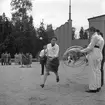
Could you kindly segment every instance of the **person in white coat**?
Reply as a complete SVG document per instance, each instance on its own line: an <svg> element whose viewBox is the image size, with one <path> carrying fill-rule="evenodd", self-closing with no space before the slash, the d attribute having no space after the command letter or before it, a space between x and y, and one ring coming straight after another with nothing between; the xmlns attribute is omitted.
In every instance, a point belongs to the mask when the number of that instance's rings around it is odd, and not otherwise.
<svg viewBox="0 0 105 105"><path fill-rule="evenodd" d="M95 28L94 27L90 27L92 28L89 28L89 32L91 39L90 43L87 47L87 48L81 50L82 53L87 53L88 55L88 60L90 69L89 70L89 90L85 92L90 92L95 93L100 91L101 87L101 70L100 72L101 66L101 62L103 57L102 55L102 51L104 44L104 40L102 36L97 33Z"/></svg>

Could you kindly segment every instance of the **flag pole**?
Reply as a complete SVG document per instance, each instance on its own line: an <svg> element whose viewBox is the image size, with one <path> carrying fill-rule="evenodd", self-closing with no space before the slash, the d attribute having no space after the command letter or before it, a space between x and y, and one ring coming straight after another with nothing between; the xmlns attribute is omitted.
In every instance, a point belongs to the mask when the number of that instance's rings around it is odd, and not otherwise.
<svg viewBox="0 0 105 105"><path fill-rule="evenodd" d="M69 0L69 20L71 20L71 0Z"/></svg>

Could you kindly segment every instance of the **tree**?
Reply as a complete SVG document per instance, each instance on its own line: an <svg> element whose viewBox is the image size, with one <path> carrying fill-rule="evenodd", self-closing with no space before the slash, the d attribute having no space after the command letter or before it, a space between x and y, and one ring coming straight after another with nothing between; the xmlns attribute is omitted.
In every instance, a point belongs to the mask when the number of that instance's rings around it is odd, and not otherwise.
<svg viewBox="0 0 105 105"><path fill-rule="evenodd" d="M32 4L31 0L13 0L11 1L12 13L12 17L13 25L14 23L17 27L18 31L24 31L28 30L27 27L28 29L28 24L30 20L30 15L29 17L28 12L31 12L32 8ZM32 16L31 17L32 19Z"/></svg>
<svg viewBox="0 0 105 105"><path fill-rule="evenodd" d="M14 42L12 39L12 44L10 39L12 38L10 38L12 31L12 25L10 20L8 20L10 19L6 17L5 13L3 13L1 17L0 15L0 52L6 51L8 47L8 45L9 47L11 42L11 47L12 49L13 43Z"/></svg>
<svg viewBox="0 0 105 105"><path fill-rule="evenodd" d="M2 43L3 39L3 27L2 16L0 16L0 43Z"/></svg>
<svg viewBox="0 0 105 105"><path fill-rule="evenodd" d="M31 11L32 9L32 4L31 0L12 0L11 3L12 11L16 11L12 13L12 18L15 22L16 21L18 20L23 21L28 18L28 17L27 13Z"/></svg>
<svg viewBox="0 0 105 105"><path fill-rule="evenodd" d="M13 30L13 34L15 37L15 41L16 51L21 52L25 52L23 53L29 52L33 53L35 51L33 50L35 46L34 43L35 45L34 41L36 41L35 32L36 34L35 29L33 25L33 17L28 15L28 11L29 13L32 9L32 4L31 0L13 0L11 1L12 13L12 21L14 26Z"/></svg>
<svg viewBox="0 0 105 105"><path fill-rule="evenodd" d="M36 43L39 43L40 47L38 47L39 51L44 47L42 46L48 44L48 39L46 31L44 26L44 22L42 21L40 24L40 26L37 30L37 34L38 42Z"/></svg>
<svg viewBox="0 0 105 105"><path fill-rule="evenodd" d="M7 36L11 34L12 30L11 20L10 22L9 20L6 16L4 12L2 16L0 16L0 43L1 43L5 40Z"/></svg>

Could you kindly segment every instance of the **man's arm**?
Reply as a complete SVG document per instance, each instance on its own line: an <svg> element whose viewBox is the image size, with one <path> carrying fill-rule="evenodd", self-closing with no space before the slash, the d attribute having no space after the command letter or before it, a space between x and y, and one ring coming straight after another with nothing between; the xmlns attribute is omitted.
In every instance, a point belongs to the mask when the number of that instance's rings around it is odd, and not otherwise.
<svg viewBox="0 0 105 105"><path fill-rule="evenodd" d="M104 63L105 61L105 43L102 51L103 59Z"/></svg>
<svg viewBox="0 0 105 105"><path fill-rule="evenodd" d="M41 52L40 51L39 57L43 57L44 55L44 51L42 49Z"/></svg>
<svg viewBox="0 0 105 105"><path fill-rule="evenodd" d="M91 51L92 49L93 51L93 49L96 44L96 43L98 40L96 36L93 36L93 37L90 43L87 48L86 48L80 51L83 52L87 52L87 53Z"/></svg>

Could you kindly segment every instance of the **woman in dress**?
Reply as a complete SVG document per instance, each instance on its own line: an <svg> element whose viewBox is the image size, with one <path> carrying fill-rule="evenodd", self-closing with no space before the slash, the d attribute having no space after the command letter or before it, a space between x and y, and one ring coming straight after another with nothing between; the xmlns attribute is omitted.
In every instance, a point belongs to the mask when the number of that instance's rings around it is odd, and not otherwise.
<svg viewBox="0 0 105 105"><path fill-rule="evenodd" d="M59 77L58 73L59 61L58 57L59 53L59 47L56 43L57 39L56 37L53 37L50 44L47 45L47 55L46 68L46 74L45 72L43 82L40 86L43 88L44 87L47 77L49 74L49 72L53 72L56 76L56 81L59 82Z"/></svg>

